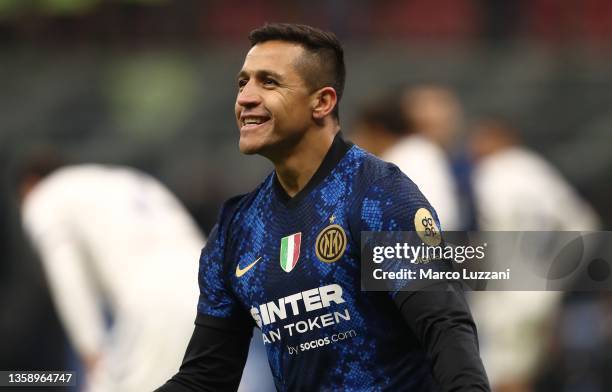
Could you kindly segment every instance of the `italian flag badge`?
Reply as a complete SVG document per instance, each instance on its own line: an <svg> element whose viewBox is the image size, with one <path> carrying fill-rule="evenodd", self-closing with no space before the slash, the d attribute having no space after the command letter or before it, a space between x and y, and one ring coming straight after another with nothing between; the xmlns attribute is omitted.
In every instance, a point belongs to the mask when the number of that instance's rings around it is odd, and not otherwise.
<svg viewBox="0 0 612 392"><path fill-rule="evenodd" d="M296 233L281 239L280 258L280 264L282 269L286 272L290 272L294 268L298 261L300 252L301 236L301 231L300 233Z"/></svg>

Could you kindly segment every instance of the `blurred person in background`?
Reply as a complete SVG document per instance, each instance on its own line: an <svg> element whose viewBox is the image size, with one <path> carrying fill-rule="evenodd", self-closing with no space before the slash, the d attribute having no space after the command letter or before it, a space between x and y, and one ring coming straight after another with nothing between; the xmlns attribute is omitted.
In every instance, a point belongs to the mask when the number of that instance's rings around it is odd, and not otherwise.
<svg viewBox="0 0 612 392"><path fill-rule="evenodd" d="M463 107L455 90L448 86L437 82L430 82L411 85L403 89L401 97L401 105L403 116L411 126L414 132L435 145L439 149L438 154L443 152L450 179L444 190L453 198L448 197L447 203L451 203L453 213L449 215L451 226L446 225L447 230L476 230L474 199L471 181L471 174L472 166L462 132L464 117Z"/></svg>
<svg viewBox="0 0 612 392"><path fill-rule="evenodd" d="M150 176L131 168L91 164L66 165L52 152L36 153L25 162L18 174L18 187L24 228L42 261L56 307L71 342L87 369L88 392L119 392L151 390L172 374L180 362L188 342L194 317L193 306L198 294L197 283L193 278L198 264L192 262L206 240L181 204L162 184Z"/></svg>
<svg viewBox="0 0 612 392"><path fill-rule="evenodd" d="M402 94L394 92L366 105L358 115L353 130L352 136L355 143L383 159L396 165L415 183L430 202L437 212L444 230L457 230L461 228L459 220L459 208L455 183L445 151L436 143L419 133L416 122L408 114L413 115L412 111L407 113L402 110ZM426 128L433 129L433 125Z"/></svg>
<svg viewBox="0 0 612 392"><path fill-rule="evenodd" d="M461 105L455 93L449 88L440 84L428 83L430 84L419 84L408 87L403 90L400 103L402 112L415 132L431 141L447 152L452 152L458 138L463 117Z"/></svg>
<svg viewBox="0 0 612 392"><path fill-rule="evenodd" d="M393 146L410 134L408 127L402 115L400 108L399 95L395 90L382 95L362 105L358 111L350 133L351 140L360 147L379 157L380 157Z"/></svg>
<svg viewBox="0 0 612 392"><path fill-rule="evenodd" d="M402 112L407 122L412 124L413 131L438 146L445 156L452 180L446 187L450 187L453 192L453 203L456 213L451 216L453 224L446 229L451 230L476 230L476 222L473 191L471 180L471 172L473 168L462 132L464 117L463 107L455 90L441 83L432 82L412 85L404 89L401 99Z"/></svg>
<svg viewBox="0 0 612 392"><path fill-rule="evenodd" d="M518 132L502 119L493 117L478 121L471 136L471 148L476 164L473 176L479 227L484 231L583 231L596 230L599 226L599 220L596 214L554 167L538 154L521 145ZM534 292L498 291L494 292L474 292L470 297L473 312L481 338L483 360L494 390L502 392L534 391L534 378L543 360L544 351L552 330L551 324L560 304L561 292Z"/></svg>
<svg viewBox="0 0 612 392"><path fill-rule="evenodd" d="M524 147L521 143L518 132L505 121L498 118L490 118L478 122L471 137L471 150L476 163L473 178L476 200L478 204L478 223L482 230L519 230L564 231L596 230L600 226L599 218L591 207L563 177L561 173L536 152Z"/></svg>

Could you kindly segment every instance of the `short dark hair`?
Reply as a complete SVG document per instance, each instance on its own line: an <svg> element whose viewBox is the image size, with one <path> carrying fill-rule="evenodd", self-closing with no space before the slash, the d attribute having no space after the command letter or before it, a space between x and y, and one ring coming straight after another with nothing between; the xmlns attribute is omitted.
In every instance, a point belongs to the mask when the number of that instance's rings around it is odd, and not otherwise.
<svg viewBox="0 0 612 392"><path fill-rule="evenodd" d="M400 99L400 95L398 91L394 91L381 96L375 100L371 101L363 106L357 117L357 122L381 128L387 133L400 136L412 133L410 124L406 120L402 114Z"/></svg>
<svg viewBox="0 0 612 392"><path fill-rule="evenodd" d="M12 175L13 186L17 189L26 179L34 177L34 178L43 179L55 171L68 163L65 157L58 151L51 147L45 146L38 146L30 151L28 154L17 162Z"/></svg>
<svg viewBox="0 0 612 392"><path fill-rule="evenodd" d="M277 40L299 44L311 55L314 61L300 61L297 67L308 86L314 90L328 86L334 87L337 95L337 103L331 114L339 121L339 104L344 88L346 71L344 61L344 51L338 39L334 33L309 26L300 24L280 23L270 23L251 31L249 35L249 39L252 46L268 41Z"/></svg>

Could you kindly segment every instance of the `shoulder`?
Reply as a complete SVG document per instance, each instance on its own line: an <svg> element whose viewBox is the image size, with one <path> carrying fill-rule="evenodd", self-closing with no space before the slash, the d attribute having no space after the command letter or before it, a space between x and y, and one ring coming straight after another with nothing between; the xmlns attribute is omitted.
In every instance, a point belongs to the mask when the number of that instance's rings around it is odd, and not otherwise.
<svg viewBox="0 0 612 392"><path fill-rule="evenodd" d="M559 172L551 165L535 153L529 150L522 148L510 148L505 151L501 151L484 158L477 166L474 170L473 175L476 188L483 187L490 188L495 191L499 191L500 184L513 184L514 188L504 187L503 190L518 189L528 187L533 190L537 189L539 192L550 187L552 183L563 183L565 182ZM529 173L528 177L524 173Z"/></svg>
<svg viewBox="0 0 612 392"><path fill-rule="evenodd" d="M218 224L228 225L231 221L236 212L244 201L248 198L250 194L239 194L231 197L225 201L222 205L219 214Z"/></svg>
<svg viewBox="0 0 612 392"><path fill-rule="evenodd" d="M55 214L62 209L64 205L69 205L71 196L77 193L81 190L78 185L83 177L80 167L76 166L67 166L58 169L41 180L37 183L24 199L23 204L22 213L26 216L43 216L54 210Z"/></svg>
<svg viewBox="0 0 612 392"><path fill-rule="evenodd" d="M52 203L57 200L62 200L67 203L86 198L98 193L102 190L106 192L112 191L121 184L121 179L129 175L133 176L137 171L133 169L97 164L80 164L66 166L59 168L41 180L33 189L25 200L36 200L36 204L43 203Z"/></svg>
<svg viewBox="0 0 612 392"><path fill-rule="evenodd" d="M400 140L399 142L387 150L383 156L386 159L391 160L409 156L409 155L430 156L443 156L444 154L440 147L423 136L417 135L409 135Z"/></svg>
<svg viewBox="0 0 612 392"><path fill-rule="evenodd" d="M356 177L363 181L365 186L368 186L376 182L385 177L399 173L401 173L396 165L383 160L376 156L364 150L357 146L353 146L349 152L350 158L348 159L354 161L348 163L357 170Z"/></svg>
<svg viewBox="0 0 612 392"><path fill-rule="evenodd" d="M257 204L258 200L268 195L271 190L273 175L269 174L253 191L246 193L233 196L226 200L222 205L219 213L218 224L222 226L229 227L238 215L242 214L249 210L252 207Z"/></svg>
<svg viewBox="0 0 612 392"><path fill-rule="evenodd" d="M80 186L82 177L79 166L67 166L56 170L37 183L24 199L21 210L21 216L25 231L36 241L42 238L48 238L48 234L52 231L56 231L69 226L69 222L73 219L76 201L82 192L87 191L86 187Z"/></svg>
<svg viewBox="0 0 612 392"><path fill-rule="evenodd" d="M413 230L412 222L422 208L437 219L436 214L415 183L396 166L364 152L358 175L358 181L362 184L356 193L349 209L351 213L351 227L361 230L371 231L392 230Z"/></svg>

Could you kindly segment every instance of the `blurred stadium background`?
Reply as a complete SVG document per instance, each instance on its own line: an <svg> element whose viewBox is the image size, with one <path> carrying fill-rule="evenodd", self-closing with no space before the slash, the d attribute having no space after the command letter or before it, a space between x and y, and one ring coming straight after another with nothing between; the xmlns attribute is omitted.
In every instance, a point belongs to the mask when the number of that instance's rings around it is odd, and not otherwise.
<svg viewBox="0 0 612 392"><path fill-rule="evenodd" d="M118 163L139 167L159 178L182 199L207 234L223 199L252 189L271 168L261 157L242 157L237 150L237 131L233 117L235 77L248 47L247 32L269 20L306 23L336 32L345 45L348 77L341 109L341 124L347 136L362 103L396 86L433 82L449 86L458 96L465 112L461 130L468 133L471 123L491 113L508 118L519 131L527 145L549 160L596 210L608 231L612 224L612 153L612 2L601 0L437 0L377 1L371 0L303 1L89 0L0 0L0 250L0 369L62 369L70 367L65 341L48 296L42 273L21 232L17 206L10 180L11 167L29 147L44 143L61 148L76 161ZM605 373L612 363L609 353L597 364L597 375ZM606 390L598 380L593 389L562 389L566 390ZM610 340L612 327L602 333Z"/></svg>

